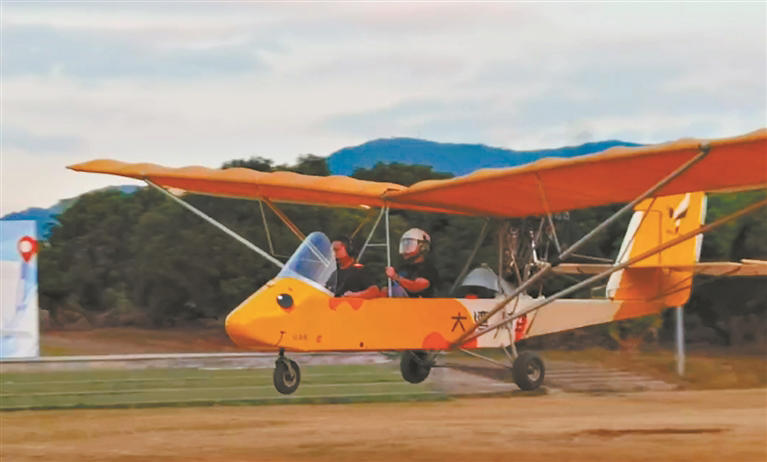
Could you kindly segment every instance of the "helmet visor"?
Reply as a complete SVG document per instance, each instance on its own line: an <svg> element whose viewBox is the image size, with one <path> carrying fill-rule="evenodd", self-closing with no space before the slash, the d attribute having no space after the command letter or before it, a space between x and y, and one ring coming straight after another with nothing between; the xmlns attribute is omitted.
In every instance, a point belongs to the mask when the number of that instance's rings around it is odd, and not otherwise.
<svg viewBox="0 0 767 462"><path fill-rule="evenodd" d="M399 253L403 255L411 254L417 252L419 245L419 240L412 238L404 238L400 240Z"/></svg>

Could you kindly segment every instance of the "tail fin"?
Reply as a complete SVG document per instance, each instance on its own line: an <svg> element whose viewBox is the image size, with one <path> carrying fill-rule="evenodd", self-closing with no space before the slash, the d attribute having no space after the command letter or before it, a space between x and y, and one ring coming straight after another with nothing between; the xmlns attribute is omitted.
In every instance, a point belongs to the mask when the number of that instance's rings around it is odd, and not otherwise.
<svg viewBox="0 0 767 462"><path fill-rule="evenodd" d="M667 307L684 305L690 296L693 271L671 271L667 266L674 265L692 265L699 260L702 236L680 243L612 275L607 283L607 296L615 300L660 302ZM683 194L657 197L645 200L636 206L616 262L621 263L699 227L705 221L706 197L703 191Z"/></svg>

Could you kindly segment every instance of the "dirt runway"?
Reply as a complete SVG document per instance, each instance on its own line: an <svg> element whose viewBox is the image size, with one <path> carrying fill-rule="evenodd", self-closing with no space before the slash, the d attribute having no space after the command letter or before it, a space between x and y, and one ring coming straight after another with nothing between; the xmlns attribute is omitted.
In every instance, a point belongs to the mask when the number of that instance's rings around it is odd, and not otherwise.
<svg viewBox="0 0 767 462"><path fill-rule="evenodd" d="M1 414L0 459L4 461L55 460L59 462L74 461L384 461L405 460L428 461L672 461L767 461L767 389L742 390L653 392L601 396L560 393L538 396L517 395L503 398L461 399L446 402L333 405L292 405L280 406L14 412Z"/></svg>

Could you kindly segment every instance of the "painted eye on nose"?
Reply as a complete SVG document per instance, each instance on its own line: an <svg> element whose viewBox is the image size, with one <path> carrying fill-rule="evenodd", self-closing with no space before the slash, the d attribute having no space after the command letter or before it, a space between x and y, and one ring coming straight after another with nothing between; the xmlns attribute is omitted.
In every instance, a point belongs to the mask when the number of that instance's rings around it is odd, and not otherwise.
<svg viewBox="0 0 767 462"><path fill-rule="evenodd" d="M285 309L289 308L293 306L293 301L292 297L288 294L279 294L276 299L278 304L278 305Z"/></svg>

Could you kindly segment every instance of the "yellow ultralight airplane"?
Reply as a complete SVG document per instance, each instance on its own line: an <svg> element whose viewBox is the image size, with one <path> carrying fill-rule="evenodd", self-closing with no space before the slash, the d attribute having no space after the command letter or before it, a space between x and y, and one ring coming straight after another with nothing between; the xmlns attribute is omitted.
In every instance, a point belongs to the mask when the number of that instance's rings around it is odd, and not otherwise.
<svg viewBox="0 0 767 462"><path fill-rule="evenodd" d="M216 170L202 167L168 168L152 164L130 164L112 160L96 160L68 167L76 171L112 174L144 180L282 268L278 274L233 310L226 319L226 332L241 347L278 351L273 383L279 392L289 394L296 390L300 382L300 368L284 352L357 351L403 351L400 367L404 379L415 384L424 380L435 365L435 353L456 348L477 356L474 349L499 347L509 354L514 381L524 391L540 387L545 373L543 361L530 351L517 354L514 343L524 338L657 313L666 308L683 306L689 298L693 274L767 276L767 261L698 263L702 233L767 205L766 198L705 226L705 193L767 188L767 128L739 137L705 141L688 139L666 144L631 148L614 148L595 154L566 159L551 158L516 167L488 169L452 179L422 181L409 187L340 176L319 177L287 172L261 172L243 168ZM499 275L486 268L475 270L489 275L494 298L362 298L334 297L336 263L329 239L318 231L305 236L273 202L381 209L360 255L364 252L383 216L385 225L387 256L390 265L389 210L393 208L503 219L540 216L540 225L521 246L518 231L502 225L499 235ZM285 264L177 197L184 193L255 199L267 204L303 242ZM552 216L558 212L628 201L625 206L567 249L560 249ZM595 264L565 263L592 237L628 211L634 212L616 262ZM588 278L548 297L528 295L528 291L550 273L590 274ZM565 299L569 294L609 277L604 299ZM535 252L545 238L554 243L556 255L544 259ZM464 276L487 230L487 222L460 277ZM524 262L518 258L524 249L528 256Z"/></svg>

